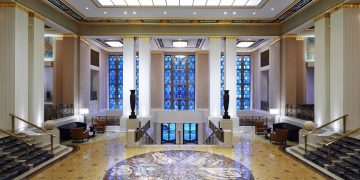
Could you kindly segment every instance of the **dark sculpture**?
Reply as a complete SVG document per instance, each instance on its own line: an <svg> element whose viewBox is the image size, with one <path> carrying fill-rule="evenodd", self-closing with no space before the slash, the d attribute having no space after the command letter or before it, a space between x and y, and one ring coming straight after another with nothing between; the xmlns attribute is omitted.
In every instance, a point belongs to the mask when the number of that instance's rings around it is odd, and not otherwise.
<svg viewBox="0 0 360 180"><path fill-rule="evenodd" d="M224 111L223 119L230 119L230 116L228 115L229 99L229 90L224 90L224 97L223 95L224 103L224 107L225 113Z"/></svg>
<svg viewBox="0 0 360 180"><path fill-rule="evenodd" d="M130 114L129 119L136 119L137 117L135 111L135 101L136 99L135 90L130 90L131 94L130 95L130 100L131 112L131 116Z"/></svg>

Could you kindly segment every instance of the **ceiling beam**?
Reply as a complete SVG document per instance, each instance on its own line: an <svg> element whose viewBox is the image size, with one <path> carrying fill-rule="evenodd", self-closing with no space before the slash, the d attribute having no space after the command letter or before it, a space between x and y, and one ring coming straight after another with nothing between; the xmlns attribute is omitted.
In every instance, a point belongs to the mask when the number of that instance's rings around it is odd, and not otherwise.
<svg viewBox="0 0 360 180"><path fill-rule="evenodd" d="M250 24L252 25L244 24L125 24L105 24L101 23L97 24L85 23L80 23L78 27L78 34L84 36L110 36L115 35L119 36L128 35L148 35L152 36L156 35L177 36L223 36L227 35L242 36L276 36L280 35L281 31L281 26L278 24Z"/></svg>
<svg viewBox="0 0 360 180"><path fill-rule="evenodd" d="M71 31L76 34L78 32L77 23L77 22L63 13L60 12L52 8L45 2L41 0L14 0L17 2L37 13L41 15L59 25L62 26L70 31Z"/></svg>
<svg viewBox="0 0 360 180"><path fill-rule="evenodd" d="M345 2L347 0L318 0L318 1L306 8L305 9L294 16L286 20L282 23L282 29L281 34L285 34L299 26L308 22L312 20L316 17L332 9L332 8Z"/></svg>

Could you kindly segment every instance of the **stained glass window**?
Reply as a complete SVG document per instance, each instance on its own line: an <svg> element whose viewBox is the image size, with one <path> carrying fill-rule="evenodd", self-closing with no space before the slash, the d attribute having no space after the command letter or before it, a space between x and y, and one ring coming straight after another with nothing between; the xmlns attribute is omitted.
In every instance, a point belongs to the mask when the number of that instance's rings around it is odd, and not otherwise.
<svg viewBox="0 0 360 180"><path fill-rule="evenodd" d="M109 57L109 109L112 110L122 110L123 106L123 56L119 56L111 55Z"/></svg>
<svg viewBox="0 0 360 180"><path fill-rule="evenodd" d="M244 56L237 56L236 67L237 65L237 70L236 75L237 73L236 82L237 86L236 93L236 106L237 110L250 110L250 106L251 88L250 90L251 84L251 60L250 56L246 55ZM223 110L223 104L224 86L225 82L224 77L224 56L221 56L220 63L221 61L221 106Z"/></svg>
<svg viewBox="0 0 360 180"><path fill-rule="evenodd" d="M164 58L164 110L179 110L181 111L186 110L195 110L195 56L191 56L177 55L173 56L167 55Z"/></svg>
<svg viewBox="0 0 360 180"><path fill-rule="evenodd" d="M112 110L122 110L123 108L123 57L121 54L120 56L110 55L109 58L109 109ZM136 72L135 70L136 79L135 86L136 86L135 90L136 98L136 110L138 110L138 106L139 86L139 59L137 55L136 57Z"/></svg>
<svg viewBox="0 0 360 180"><path fill-rule="evenodd" d="M245 56L237 56L237 109L240 110L250 110L251 87L251 56L247 55L243 55Z"/></svg>
<svg viewBox="0 0 360 180"><path fill-rule="evenodd" d="M220 89L221 93L221 109L224 109L224 98L223 100L224 92L225 79L224 66L224 56L221 56L221 61L220 59L221 67L221 91Z"/></svg>

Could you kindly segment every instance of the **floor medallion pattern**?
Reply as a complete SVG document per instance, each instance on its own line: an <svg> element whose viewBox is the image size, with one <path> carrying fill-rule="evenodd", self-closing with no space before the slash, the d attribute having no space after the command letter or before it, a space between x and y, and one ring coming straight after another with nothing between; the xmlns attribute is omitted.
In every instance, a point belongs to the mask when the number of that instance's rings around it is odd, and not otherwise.
<svg viewBox="0 0 360 180"><path fill-rule="evenodd" d="M159 179L175 180L205 179L236 179L253 180L254 178L249 170L241 164L229 158L219 155L207 152L188 150L170 150L166 151L151 152L131 157L116 164L107 171L103 179Z"/></svg>

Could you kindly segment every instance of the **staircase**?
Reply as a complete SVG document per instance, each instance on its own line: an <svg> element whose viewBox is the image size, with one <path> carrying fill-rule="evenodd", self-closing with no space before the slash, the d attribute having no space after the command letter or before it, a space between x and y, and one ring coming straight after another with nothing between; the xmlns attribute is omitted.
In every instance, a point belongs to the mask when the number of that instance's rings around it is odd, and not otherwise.
<svg viewBox="0 0 360 180"><path fill-rule="evenodd" d="M355 180L360 180L360 140L350 137L343 137L343 135L335 133L326 139L322 141L314 143L308 143L307 147L308 153L305 153L305 145L303 144L287 148L286 151L302 160L312 166L336 179ZM330 161L328 155L328 147L325 145L331 142L333 142L330 147L330 152L331 156Z"/></svg>
<svg viewBox="0 0 360 180"><path fill-rule="evenodd" d="M66 154L72 150L72 148L63 145L59 145L53 148L53 153L51 153L51 145L36 141L30 137L25 134L20 133L15 135L21 138L21 140L11 136L4 137L0 138L0 180L15 179L13 178L20 179L24 178L30 174L53 161ZM24 143L24 141L30 144L28 158L27 157L27 144Z"/></svg>

